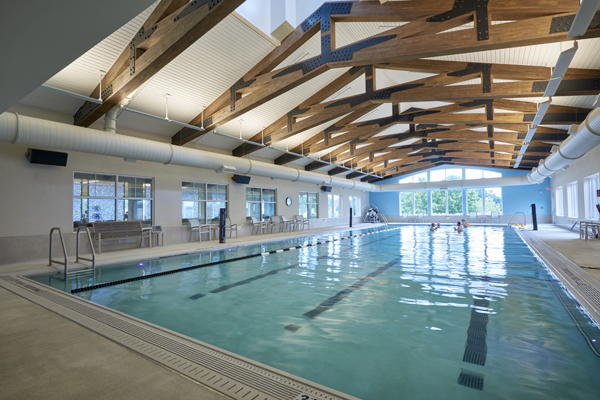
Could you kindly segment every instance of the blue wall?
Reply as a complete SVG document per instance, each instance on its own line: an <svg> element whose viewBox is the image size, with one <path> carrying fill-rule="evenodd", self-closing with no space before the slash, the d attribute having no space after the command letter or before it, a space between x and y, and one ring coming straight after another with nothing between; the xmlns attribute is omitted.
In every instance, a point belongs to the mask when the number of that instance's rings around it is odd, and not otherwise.
<svg viewBox="0 0 600 400"><path fill-rule="evenodd" d="M537 215L551 215L551 190L547 190L546 187L550 186L550 180L546 179L544 182L538 185L512 186L502 187L503 209L502 215L511 215L517 212L524 212L529 216L531 213L531 204L536 203ZM376 205L384 215L393 216L399 216L399 192L383 192L379 193L370 193L370 203ZM520 170L496 169L469 167L469 169L480 169L495 172L501 172L503 177L527 175L527 171ZM389 179L375 184L396 184L401 179L411 175L407 175L400 178ZM453 166L444 166L428 170L458 168Z"/></svg>

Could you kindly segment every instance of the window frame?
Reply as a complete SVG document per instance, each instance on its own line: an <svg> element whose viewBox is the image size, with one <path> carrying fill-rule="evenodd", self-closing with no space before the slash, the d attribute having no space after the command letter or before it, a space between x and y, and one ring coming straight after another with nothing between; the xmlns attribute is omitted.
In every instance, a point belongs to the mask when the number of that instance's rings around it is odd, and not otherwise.
<svg viewBox="0 0 600 400"><path fill-rule="evenodd" d="M144 202L150 202L149 219L126 219L132 221L140 221L144 224L150 226L154 224L154 209L155 179L152 177L148 177L132 175L105 173L100 172L78 171L73 171L73 205L72 214L73 232L80 226L86 226L92 222L101 221L98 219L90 220L89 200L105 200L114 202L114 219L110 221L122 221L126 218L119 219L119 202L123 200L123 217L129 212L128 201L142 201L142 215L146 214ZM106 178L110 177L114 178L114 193L110 196L103 196L95 194L92 196L89 195L89 179L88 182L88 192L84 196L83 185L81 182L81 186L80 194L76 195L76 174L94 175L94 181L99 181L98 177ZM119 195L119 183L122 182L125 189L126 181L119 178L131 178L135 180L149 180L150 189L144 187L149 184L141 182L141 192L142 196L129 196L129 192L124 191L122 196ZM80 220L75 222L75 203L77 199L81 200ZM83 200L87 200L88 214L83 223ZM137 191L137 182L133 189ZM144 196L149 193L149 197Z"/></svg>
<svg viewBox="0 0 600 400"><path fill-rule="evenodd" d="M563 187L562 185L560 186L555 188L555 212L556 216L560 217L564 217L564 194Z"/></svg>
<svg viewBox="0 0 600 400"><path fill-rule="evenodd" d="M319 200L319 193L317 192L300 191L298 199L299 201L299 213L304 217L302 218L311 219L311 215L309 211L311 205L316 206L316 216L312 217L312 219L319 219L319 206L318 208ZM309 202L311 195L315 195L316 202ZM306 195L306 200L304 203L302 200L302 195ZM306 214L301 209L301 207L305 207Z"/></svg>
<svg viewBox="0 0 600 400"><path fill-rule="evenodd" d="M328 218L343 218L343 199L341 195L335 194L328 194ZM334 203L335 199L339 199L339 215L335 215L335 207Z"/></svg>
<svg viewBox="0 0 600 400"><path fill-rule="evenodd" d="M361 215L361 206L362 208L361 201L361 197L359 196L349 196L349 204L353 211L353 217L360 217Z"/></svg>
<svg viewBox="0 0 600 400"><path fill-rule="evenodd" d="M595 174L591 175L584 178L584 196L585 218L592 220L598 219L599 215L596 205L598 202L597 190L600 189L600 172Z"/></svg>
<svg viewBox="0 0 600 400"><path fill-rule="evenodd" d="M252 186L247 186L245 191L246 201L246 222L251 222L251 215L248 215L248 203L255 204L260 204L260 221L269 221L271 216L277 215L277 188L258 187ZM260 201L248 201L247 198L248 193L248 189L259 189L260 193ZM265 201L263 197L264 196L264 192L269 190L274 191L274 201ZM273 214L265 217L265 204L273 204Z"/></svg>
<svg viewBox="0 0 600 400"><path fill-rule="evenodd" d="M567 212L569 218L579 218L578 201L578 181L572 181L567 186Z"/></svg>
<svg viewBox="0 0 600 400"><path fill-rule="evenodd" d="M184 210L183 203L186 202L196 202L202 204L204 218L197 218L201 224L209 224L208 210L207 203L225 203L226 212L229 216L229 206L228 202L229 196L229 185L216 183L206 182L182 181L182 225L191 218L184 218L183 214ZM183 187L185 183L190 183L194 185L204 185L205 199L183 199ZM225 186L225 200L208 200L208 185Z"/></svg>

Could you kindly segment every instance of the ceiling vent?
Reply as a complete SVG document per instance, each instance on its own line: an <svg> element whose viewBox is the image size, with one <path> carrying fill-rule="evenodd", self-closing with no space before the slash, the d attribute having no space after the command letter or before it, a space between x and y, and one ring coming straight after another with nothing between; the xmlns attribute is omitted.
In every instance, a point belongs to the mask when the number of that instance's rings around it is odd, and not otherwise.
<svg viewBox="0 0 600 400"><path fill-rule="evenodd" d="M224 165L222 166L221 166L217 172L220 173L234 173L236 172L236 168L232 166L228 166Z"/></svg>

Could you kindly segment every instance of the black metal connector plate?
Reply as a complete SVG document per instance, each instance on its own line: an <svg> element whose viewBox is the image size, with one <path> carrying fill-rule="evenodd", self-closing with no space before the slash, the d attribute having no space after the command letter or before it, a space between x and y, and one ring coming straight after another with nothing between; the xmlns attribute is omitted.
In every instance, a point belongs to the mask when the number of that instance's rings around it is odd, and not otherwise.
<svg viewBox="0 0 600 400"><path fill-rule="evenodd" d="M254 83L256 80L255 78L248 80L250 81L244 82L243 78L242 78L234 84L230 89L230 109L232 112L235 111L236 93L237 91L247 87Z"/></svg>
<svg viewBox="0 0 600 400"><path fill-rule="evenodd" d="M330 30L330 15L337 15L350 14L352 6L352 2L340 2L338 3L327 3L322 6L304 21L301 25L304 32L308 30L318 22L321 21L321 31L325 32Z"/></svg>
<svg viewBox="0 0 600 400"><path fill-rule="evenodd" d="M183 11L174 18L174 22L175 22L194 11L200 7L208 3L208 7L209 11L221 2L221 0L195 0L188 4L188 5Z"/></svg>
<svg viewBox="0 0 600 400"><path fill-rule="evenodd" d="M564 91L564 92L579 91L600 90L600 79L575 79L573 80L563 80L559 86L556 95L560 95L559 92ZM547 81L539 81L533 83L532 88L532 93L545 92L549 82Z"/></svg>
<svg viewBox="0 0 600 400"><path fill-rule="evenodd" d="M489 0L455 0L455 2L452 10L448 11L426 19L427 22L443 22L463 15L472 12L476 12L476 24L478 41L489 40L489 31L488 10L487 8Z"/></svg>
<svg viewBox="0 0 600 400"><path fill-rule="evenodd" d="M466 68L462 70L449 73L447 73L447 76L460 77L473 74L480 73L482 78L483 90L484 93L490 93L492 81L491 76L491 70L492 64L478 63L468 63Z"/></svg>
<svg viewBox="0 0 600 400"><path fill-rule="evenodd" d="M575 14L566 16L552 18L549 34L557 33L568 32L571 27L575 17ZM591 29L600 27L600 12L596 12L588 28Z"/></svg>
<svg viewBox="0 0 600 400"><path fill-rule="evenodd" d="M86 102L83 106L80 107L74 116L74 125L76 125L94 110L99 106L99 104L90 102Z"/></svg>
<svg viewBox="0 0 600 400"><path fill-rule="evenodd" d="M475 100L468 102L464 103L460 103L459 106L464 107L468 107L485 106L486 108L486 114L487 120L492 121L493 121L494 110L493 105L493 99L488 99L482 100L484 99L480 100Z"/></svg>
<svg viewBox="0 0 600 400"><path fill-rule="evenodd" d="M288 122L287 129L288 127L288 132L291 132L293 123L292 121L294 116L303 114L304 113L310 110L310 108L300 109L300 107L298 106L295 108L287 114Z"/></svg>

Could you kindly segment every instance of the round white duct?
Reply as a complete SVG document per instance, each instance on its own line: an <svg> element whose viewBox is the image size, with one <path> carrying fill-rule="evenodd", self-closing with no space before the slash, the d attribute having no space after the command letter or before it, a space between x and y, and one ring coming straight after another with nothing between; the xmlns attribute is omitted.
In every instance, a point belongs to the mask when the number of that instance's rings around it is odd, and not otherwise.
<svg viewBox="0 0 600 400"><path fill-rule="evenodd" d="M349 179L337 178L312 172L302 171L295 168L274 165L269 163L183 147L91 129L4 112L0 116L0 141L16 144L68 151L72 151L137 160L208 169L218 171L223 165L236 167L236 173L318 184L326 183L334 187L351 188L366 191L377 191L377 186L366 183L359 183Z"/></svg>

